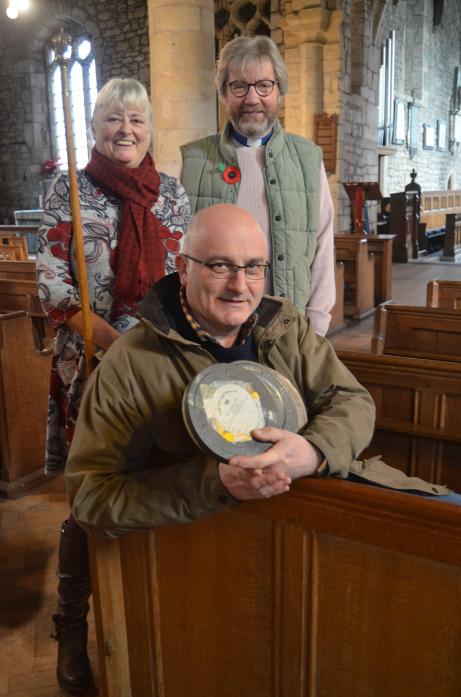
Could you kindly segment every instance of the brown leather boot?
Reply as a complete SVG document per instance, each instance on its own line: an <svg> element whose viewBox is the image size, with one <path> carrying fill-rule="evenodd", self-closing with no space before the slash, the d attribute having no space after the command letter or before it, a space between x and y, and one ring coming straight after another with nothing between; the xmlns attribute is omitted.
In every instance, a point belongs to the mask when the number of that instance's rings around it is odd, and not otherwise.
<svg viewBox="0 0 461 697"><path fill-rule="evenodd" d="M60 687L72 693L78 693L87 689L92 683L92 676L87 651L87 615L89 608L88 600L91 593L87 539L86 534L80 527L69 525L66 520L61 526L57 575L59 580L58 589L58 612L53 617L56 628L55 638L58 642L57 680Z"/></svg>

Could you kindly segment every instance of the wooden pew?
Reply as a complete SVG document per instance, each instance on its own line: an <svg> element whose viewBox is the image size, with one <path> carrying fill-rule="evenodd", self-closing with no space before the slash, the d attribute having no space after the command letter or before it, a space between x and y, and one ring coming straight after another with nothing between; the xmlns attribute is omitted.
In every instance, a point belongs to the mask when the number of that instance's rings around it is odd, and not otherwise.
<svg viewBox="0 0 461 697"><path fill-rule="evenodd" d="M337 331L345 326L344 315L344 266L343 262L335 261L335 280L336 298L334 306L331 313L331 322L327 334L328 336Z"/></svg>
<svg viewBox="0 0 461 697"><path fill-rule="evenodd" d="M378 307L374 319L374 329L371 346L372 352L411 357L450 361L461 361L461 314L444 308L437 308L393 305L391 302Z"/></svg>
<svg viewBox="0 0 461 697"><path fill-rule="evenodd" d="M374 311L374 257L368 253L367 238L352 234L344 233L337 233L335 237L336 258L344 264L344 316L360 319Z"/></svg>
<svg viewBox="0 0 461 697"><path fill-rule="evenodd" d="M9 224L5 225L0 225L0 237L11 236L25 236L27 239L28 250L29 254L36 254L37 244L37 237L40 225L36 224Z"/></svg>
<svg viewBox="0 0 461 697"><path fill-rule="evenodd" d="M368 253L373 255L374 259L374 304L377 305L392 299L392 263L394 234L379 234L361 235L356 233L352 233L348 236L359 239L364 238L367 242Z"/></svg>
<svg viewBox="0 0 461 697"><path fill-rule="evenodd" d="M433 249L431 245L431 239L439 237L444 250L443 255L444 260L455 260L457 252L461 254L461 224L459 220L459 214L461 214L461 189L460 190L428 191L421 194L420 220L421 224L419 243L419 248L430 253ZM447 237L447 226L450 232Z"/></svg>
<svg viewBox="0 0 461 697"><path fill-rule="evenodd" d="M28 260L28 252L27 239L25 236L7 235L5 236L0 236L0 259L5 260Z"/></svg>
<svg viewBox="0 0 461 697"><path fill-rule="evenodd" d="M341 351L337 354L359 381L368 389L376 404L376 429L371 443L365 452L365 456L381 454L387 463L405 472L439 484L444 484L461 493L461 363L453 362Z"/></svg>
<svg viewBox="0 0 461 697"><path fill-rule="evenodd" d="M461 281L454 281L438 279L437 280L429 282L427 286L427 300L426 305L429 307L443 308L457 310L461 310Z"/></svg>
<svg viewBox="0 0 461 697"><path fill-rule="evenodd" d="M93 556L93 581L102 693L109 697L287 697L459 697L461 636L461 511L456 506L349 482L331 479L306 479L295 482L290 493L269 500L247 504L200 522L163 528L151 533L131 533L118 540L93 539L98 562Z"/></svg>
<svg viewBox="0 0 461 697"><path fill-rule="evenodd" d="M420 195L418 191L407 190L403 192L394 193L390 195L389 232L395 236L393 248L393 261L397 263L407 263L409 258L417 258L419 253L418 244L419 215L420 203Z"/></svg>
<svg viewBox="0 0 461 697"><path fill-rule="evenodd" d="M43 473L49 378L51 358L47 351L37 352L37 341L32 320L24 310L5 312L0 311L0 495L13 498L19 496L44 479Z"/></svg>
<svg viewBox="0 0 461 697"><path fill-rule="evenodd" d="M441 258L442 261L459 261L461 256L461 213L447 213L446 217L444 242L443 251Z"/></svg>
<svg viewBox="0 0 461 697"><path fill-rule="evenodd" d="M36 262L32 258L27 260L0 260L0 279L27 280L36 282Z"/></svg>

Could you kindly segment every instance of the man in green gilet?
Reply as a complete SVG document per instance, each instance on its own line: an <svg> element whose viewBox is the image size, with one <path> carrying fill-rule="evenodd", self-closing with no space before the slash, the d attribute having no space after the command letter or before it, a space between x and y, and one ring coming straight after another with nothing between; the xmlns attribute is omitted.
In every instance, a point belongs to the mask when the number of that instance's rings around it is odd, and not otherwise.
<svg viewBox="0 0 461 697"><path fill-rule="evenodd" d="M320 148L302 137L285 133L278 120L288 85L286 66L274 42L266 36L236 37L223 48L218 63L216 81L219 96L226 110L229 120L223 132L182 146L183 170L182 180L189 197L193 213L215 203L230 203L239 205L255 217L266 236L271 264L271 271L266 280L266 292L288 298L305 314L318 334L325 335L330 321L330 313L335 301L333 226L334 211Z"/></svg>

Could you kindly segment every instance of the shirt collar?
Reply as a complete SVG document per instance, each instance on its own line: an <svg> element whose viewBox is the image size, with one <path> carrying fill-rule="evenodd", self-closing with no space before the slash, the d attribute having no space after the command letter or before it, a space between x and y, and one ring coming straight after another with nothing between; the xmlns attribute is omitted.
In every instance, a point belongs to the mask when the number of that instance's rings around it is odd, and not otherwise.
<svg viewBox="0 0 461 697"><path fill-rule="evenodd" d="M255 138L257 139L247 137L239 133L231 123L229 132L231 137L238 143L244 146L249 147L259 147L266 144L270 139L273 133L273 129L269 130L271 131L262 138Z"/></svg>
<svg viewBox="0 0 461 697"><path fill-rule="evenodd" d="M180 286L180 302L183 313L187 321L201 342L211 341L219 345L219 342L213 336L203 329L193 316L187 301L186 295L183 286ZM242 325L237 338L236 345L243 345L258 321L258 313L254 312Z"/></svg>

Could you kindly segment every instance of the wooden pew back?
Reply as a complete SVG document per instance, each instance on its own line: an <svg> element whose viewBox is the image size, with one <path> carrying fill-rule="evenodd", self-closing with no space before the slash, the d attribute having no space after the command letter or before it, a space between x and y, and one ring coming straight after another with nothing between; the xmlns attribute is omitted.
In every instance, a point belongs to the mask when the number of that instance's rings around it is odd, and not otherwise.
<svg viewBox="0 0 461 697"><path fill-rule="evenodd" d="M36 281L36 262L32 259L27 260L0 260L0 279L25 280Z"/></svg>
<svg viewBox="0 0 461 697"><path fill-rule="evenodd" d="M459 507L345 481L309 478L295 482L290 493L264 501L249 503L196 523L164 527L152 533L129 534L117 540L93 538L98 559L92 570L103 693L108 697L212 697L334 697L420 697L430 692L431 697L459 697L461 634L461 533Z"/></svg>
<svg viewBox="0 0 461 697"><path fill-rule="evenodd" d="M389 303L380 306L376 311L373 337L371 347L372 352L411 357L450 361L461 361L461 313L455 312L441 308L402 306Z"/></svg>
<svg viewBox="0 0 461 697"><path fill-rule="evenodd" d="M344 315L353 317L358 319L371 313L374 308L374 257L368 253L367 238L348 234L335 234L336 259L344 263Z"/></svg>
<svg viewBox="0 0 461 697"><path fill-rule="evenodd" d="M345 326L344 317L344 266L343 262L336 261L335 266L335 281L336 297L335 304L331 312L331 320L328 332L329 335Z"/></svg>
<svg viewBox="0 0 461 697"><path fill-rule="evenodd" d="M461 363L341 351L337 354L359 381L368 389L376 405L376 429L371 443L365 454L370 456L380 454L387 463L405 472L439 484L444 484L461 493Z"/></svg>
<svg viewBox="0 0 461 697"><path fill-rule="evenodd" d="M0 278L0 312L8 312L18 310L23 310L32 315L45 316L38 299L38 293L37 282L33 280L17 278Z"/></svg>
<svg viewBox="0 0 461 697"><path fill-rule="evenodd" d="M25 236L5 235L0 237L0 259L7 260L28 260L28 252L27 239Z"/></svg>
<svg viewBox="0 0 461 697"><path fill-rule="evenodd" d="M438 308L442 308L456 310L461 310L461 281L455 281L438 279L428 283L427 288L427 307Z"/></svg>

